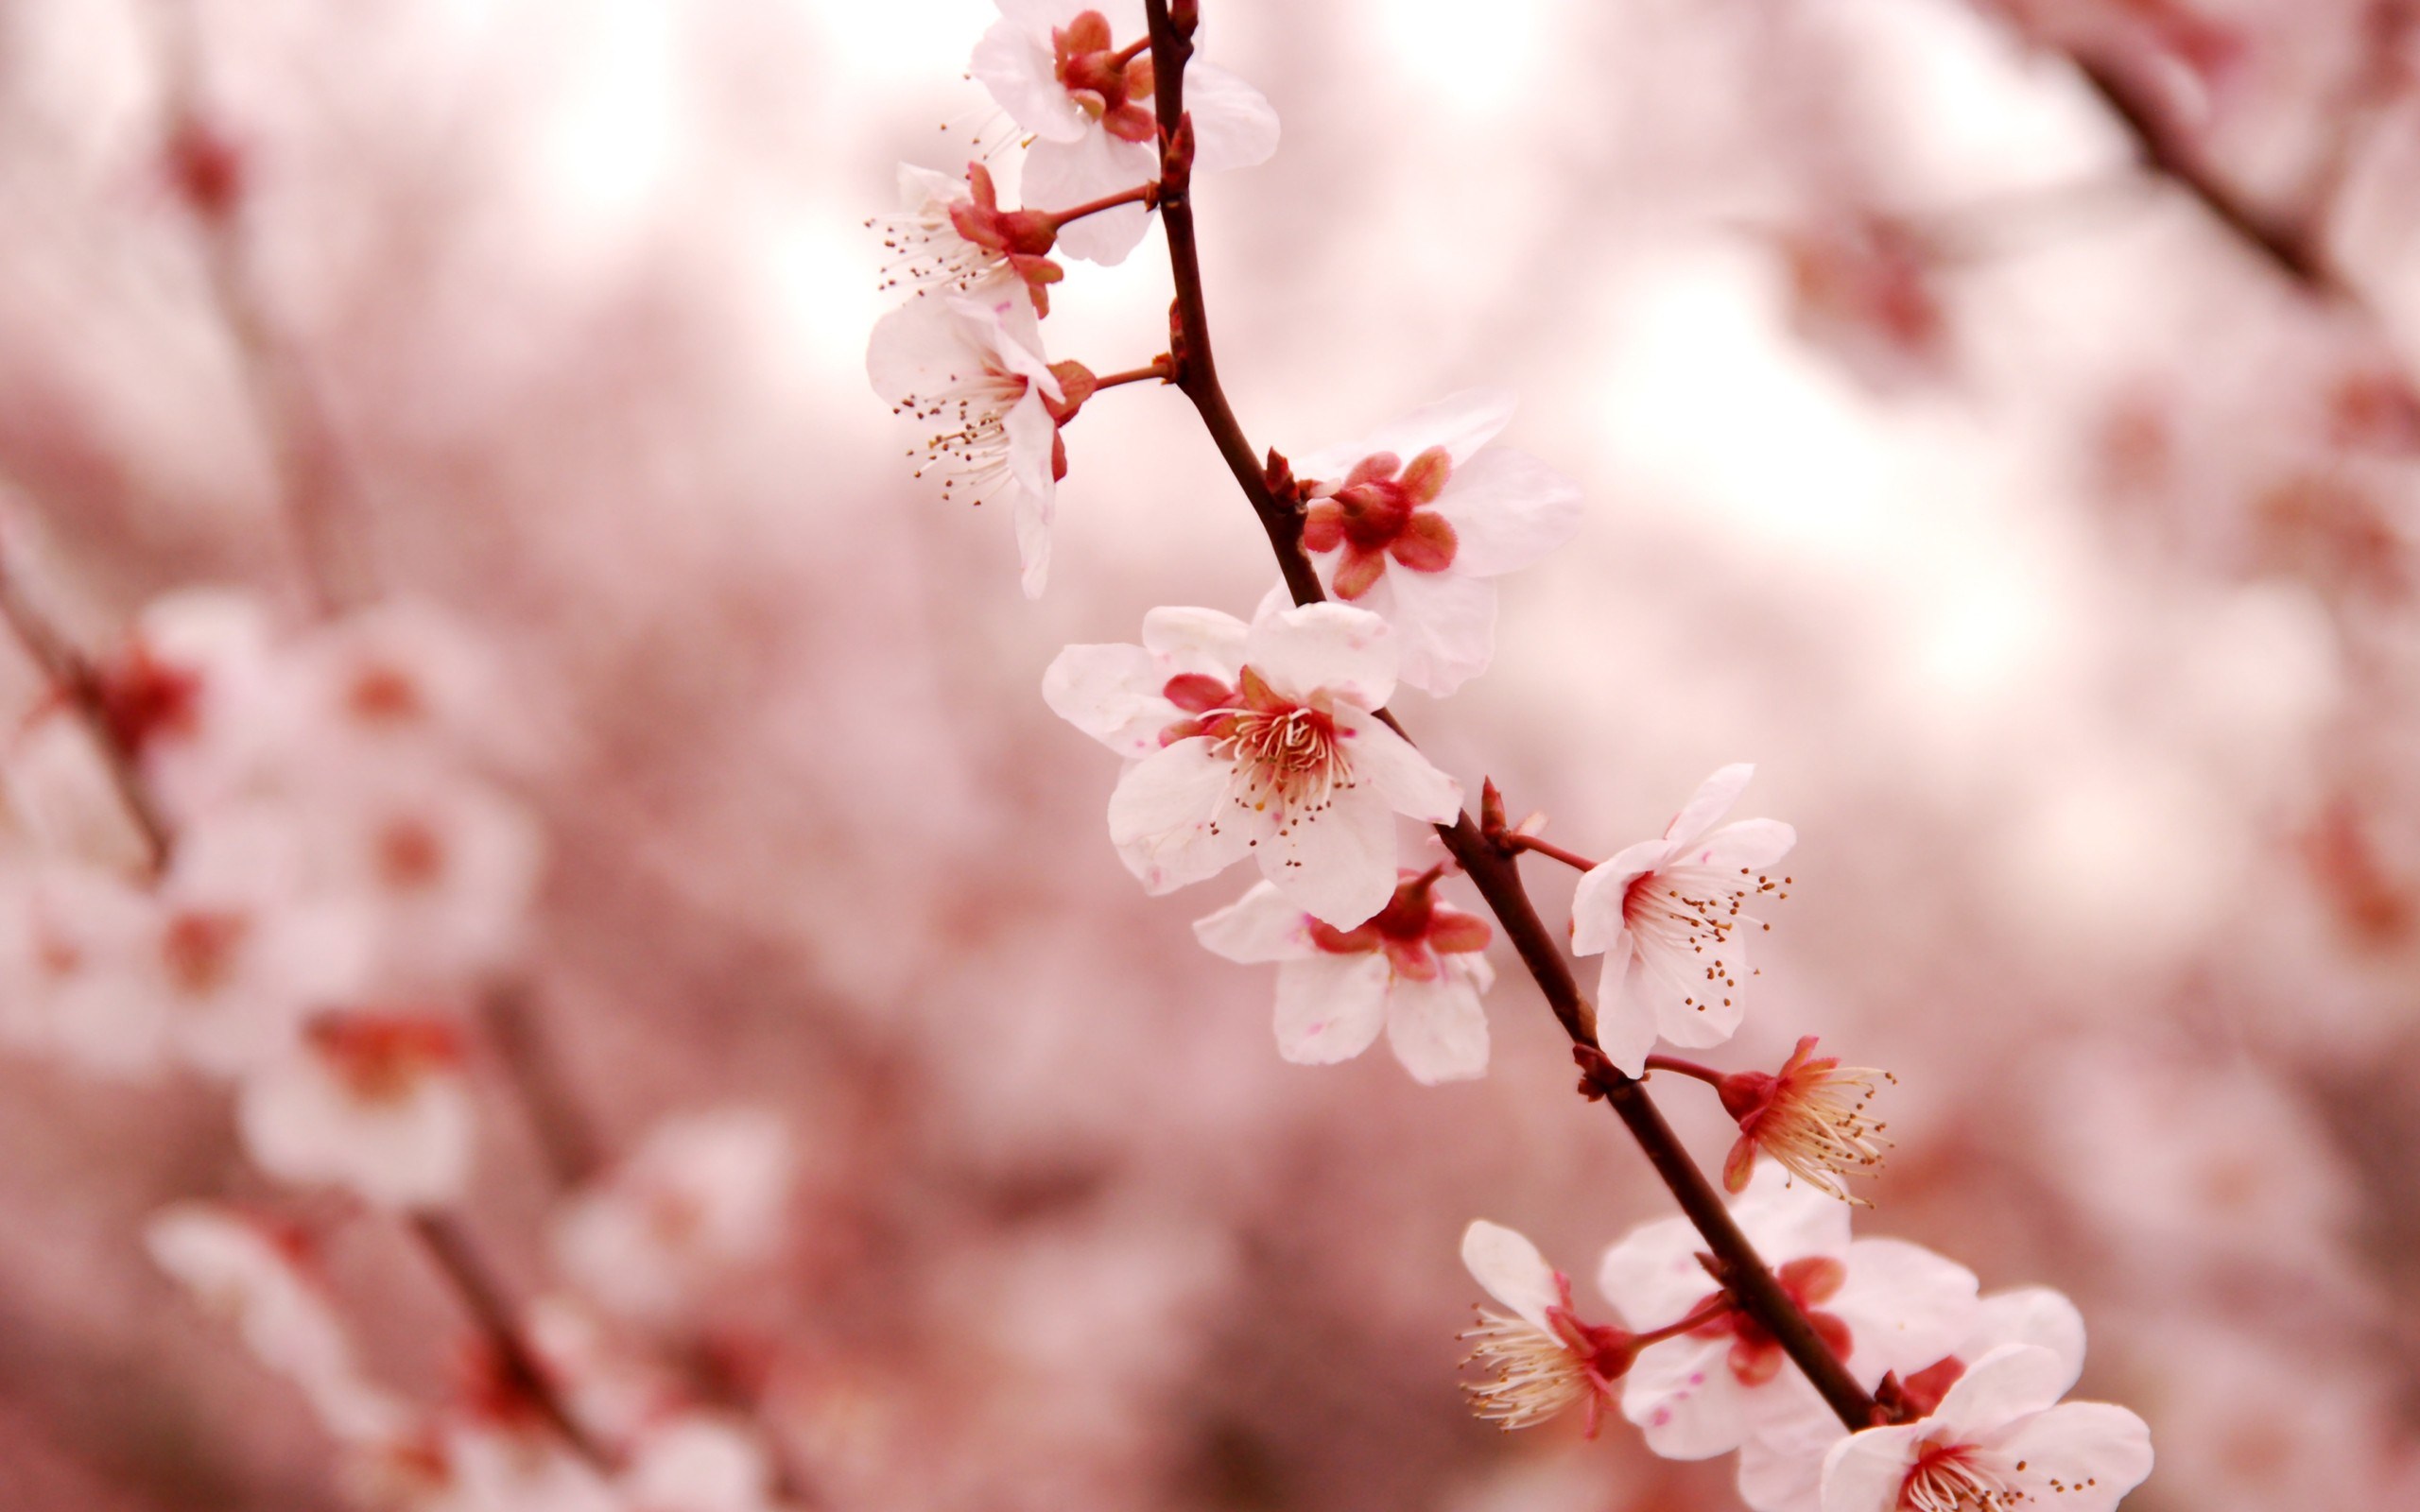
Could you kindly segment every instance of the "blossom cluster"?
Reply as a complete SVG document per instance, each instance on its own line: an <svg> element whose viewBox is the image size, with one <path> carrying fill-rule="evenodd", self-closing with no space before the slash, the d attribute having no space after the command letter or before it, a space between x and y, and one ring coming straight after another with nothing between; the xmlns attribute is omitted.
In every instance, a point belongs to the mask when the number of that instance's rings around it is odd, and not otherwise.
<svg viewBox="0 0 2420 1512"><path fill-rule="evenodd" d="M1592 1096L1636 1096L1635 1080L1660 1071L1710 1082L1740 1131L1723 1171L1751 1253L1701 1258L1702 1232L1684 1218L1648 1226L1608 1251L1599 1280L1620 1323L1584 1322L1565 1279L1513 1231L1481 1221L1465 1236L1465 1263L1507 1312L1482 1314L1476 1357L1493 1373L1470 1392L1479 1415L1517 1428L1581 1405L1590 1427L1615 1403L1660 1454L1685 1460L1739 1451L1741 1494L1760 1512L1947 1512L2051 1498L2084 1510L2111 1507L2150 1471L2149 1431L2123 1408L2060 1401L2082 1367L2082 1322L2066 1299L2039 1291L1979 1299L1973 1274L1913 1245L1850 1238L1848 1176L1873 1174L1886 1141L1862 1111L1884 1074L1817 1056L1809 1037L1776 1073L1715 1071L1657 1051L1721 1046L1742 1025L1767 903L1788 897L1791 826L1768 818L1729 819L1754 769L1742 763L1715 771L1655 834L1594 862L1504 818L1491 784L1478 834L1498 865L1536 851L1582 870L1568 917L1571 950L1601 958L1598 1003L1564 1009ZM1495 444L1513 418L1512 395L1477 389L1437 401L1347 444L1269 456L1248 491L1292 572L1247 618L1198 606L1150 610L1137 643L1068 645L1042 679L1048 708L1123 761L1107 813L1111 844L1150 895L1207 880L1249 858L1261 880L1194 927L1201 945L1230 961L1277 964L1276 1040L1286 1059L1320 1065L1356 1057L1380 1036L1423 1084L1478 1077L1487 1070L1490 923L1437 896L1457 862L1473 868L1461 782L1427 761L1386 710L1400 685L1443 697L1485 671L1493 652L1497 577L1538 562L1581 528L1580 489L1543 461ZM1145 367L1111 377L1046 352L1042 329L1065 277L1051 253L1113 262L1132 249L1155 207L1167 213L1172 250L1188 235L1171 208L1197 170L1247 165L1274 149L1275 119L1257 92L1197 61L1198 7L1152 8L1160 47L1132 8L1002 0L1002 18L977 46L971 72L1026 136L1021 209L1004 210L993 163L970 163L962 180L906 166L906 208L885 224L908 301L873 328L867 364L876 392L934 431L924 447L951 495L1011 502L1029 596L1044 591L1057 487L1071 472L1062 427L1106 388L1147 379L1177 386L1198 404L1216 380L1194 357L1184 254L1169 349ZM1822 1352L1873 1402L1870 1425L1800 1371ZM1774 1314L1736 1284L1739 1266L1768 1266L1789 1306ZM1430 864L1404 843L1402 818L1438 827L1454 857ZM1185 110L1154 111L1174 85Z"/></svg>

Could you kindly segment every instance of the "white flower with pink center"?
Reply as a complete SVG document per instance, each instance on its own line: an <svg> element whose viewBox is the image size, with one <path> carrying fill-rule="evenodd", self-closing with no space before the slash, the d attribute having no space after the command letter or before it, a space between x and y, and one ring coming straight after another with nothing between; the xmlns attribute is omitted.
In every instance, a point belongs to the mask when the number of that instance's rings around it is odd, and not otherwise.
<svg viewBox="0 0 2420 1512"><path fill-rule="evenodd" d="M1307 500L1303 541L1323 585L1340 599L1378 613L1396 629L1403 681L1442 696L1484 669L1492 655L1497 594L1492 578L1532 564L1568 541L1580 526L1582 497L1578 485L1526 453L1488 445L1510 421L1516 402L1509 391L1471 389L1420 409L1356 443L1314 453L1292 463Z"/></svg>
<svg viewBox="0 0 2420 1512"><path fill-rule="evenodd" d="M1033 307L1020 290L994 288L980 294L917 300L885 316L873 328L868 350L868 372L875 391L901 414L935 427L923 445L927 467L942 472L943 497L977 504L1004 501L1012 508L1027 596L1039 597L1046 581L1056 483L1065 469L1057 425L1084 396L1068 392L1045 358Z"/></svg>
<svg viewBox="0 0 2420 1512"><path fill-rule="evenodd" d="M554 1247L563 1273L600 1306L623 1317L654 1323L674 1320L698 1307L735 1275L772 1257L782 1239L795 1163L789 1134L778 1116L759 1109L727 1108L666 1122L652 1132L632 1157L601 1182L572 1197L555 1222Z"/></svg>
<svg viewBox="0 0 2420 1512"><path fill-rule="evenodd" d="M1792 827L1772 819L1747 819L1715 828L1754 775L1754 765L1739 763L1714 772L1672 820L1662 837L1631 846L1586 873L1578 885L1572 906L1572 947L1577 954L1604 955L1598 1003L1599 1047L1622 1073L1638 1076L1658 1036L1678 1046L1702 1048L1729 1040L1742 1019L1745 985L1752 974L1746 940L1764 925L1745 909L1750 902L1789 884L1767 873L1795 844Z"/></svg>
<svg viewBox="0 0 2420 1512"><path fill-rule="evenodd" d="M142 1077L162 1070L171 1048L167 1004L160 993L142 989L127 968L155 936L162 916L148 892L111 869L60 859L21 863L0 878L0 1031L29 1051L60 1057L88 1072L112 1076Z"/></svg>
<svg viewBox="0 0 2420 1512"><path fill-rule="evenodd" d="M1860 1385L1870 1389L1889 1372L1910 1373L1937 1362L1973 1330L1977 1282L1966 1269L1913 1245L1887 1239L1851 1240L1848 1208L1807 1185L1790 1185L1782 1167L1767 1163L1729 1211L1814 1329ZM1814 1389L1755 1319L1735 1310L1641 1352L1625 1383L1621 1408L1657 1454L1675 1459L1704 1459L1829 1412ZM1704 1242L1685 1217L1645 1225L1606 1251L1599 1282L1628 1326L1640 1331L1661 1328L1704 1310L1718 1295L1697 1258Z"/></svg>
<svg viewBox="0 0 2420 1512"><path fill-rule="evenodd" d="M1490 1040L1481 999L1494 978L1482 953L1492 934L1484 919L1436 902L1432 891L1441 868L1404 873L1390 902L1374 918L1350 930L1338 930L1305 911L1270 882L1257 883L1240 901L1194 923L1196 936L1216 954L1243 964L1278 963L1275 1030L1282 1057L1301 1064L1330 1064L1358 1056L1385 1029L1395 1056L1416 1081L1428 1085L1477 1077L1485 1072Z"/></svg>
<svg viewBox="0 0 2420 1512"><path fill-rule="evenodd" d="M1887 1406L1908 1418L1925 1418L1936 1410L1951 1386L1988 1353L2003 1346L2022 1344L2049 1350L2061 1361L2070 1380L2083 1368L2085 1344L2083 1320L2071 1302L2053 1289L2034 1287L1995 1294L1979 1299L1974 1328L1953 1352L1926 1367L1884 1386L1877 1394ZM1754 1437L1741 1447L1737 1482L1743 1501L1755 1512L1820 1512L1823 1465L1830 1449L1849 1435L1829 1413L1809 1417Z"/></svg>
<svg viewBox="0 0 2420 1512"><path fill-rule="evenodd" d="M113 744L133 756L164 810L174 817L189 817L247 782L272 743L264 715L274 705L274 665L268 617L256 599L233 590L188 590L163 596L145 607L123 648L99 669L100 708Z"/></svg>
<svg viewBox="0 0 2420 1512"><path fill-rule="evenodd" d="M2056 1506L2069 1512L2113 1512L2123 1497L2150 1474L2153 1459L2149 1431L2140 1418L2122 1407L2098 1402L2062 1402L2078 1373L2075 1363L2052 1349L2013 1343L1987 1352L1961 1375L1929 1416L1910 1423L1865 1430L1837 1443L1827 1455L1822 1471L1821 1512L2012 1512L2019 1506Z"/></svg>
<svg viewBox="0 0 2420 1512"><path fill-rule="evenodd" d="M473 1110L461 1067L466 1048L461 1027L450 1015L427 1009L348 1008L320 1014L308 1022L288 1051L246 1076L238 1101L238 1123L248 1152L263 1171L286 1181L344 1187L373 1203L402 1209L441 1206L458 1198L469 1176L474 1138Z"/></svg>
<svg viewBox="0 0 2420 1512"><path fill-rule="evenodd" d="M1052 216L1043 213L999 208L995 182L984 163L973 163L962 180L914 164L900 164L901 212L867 223L883 233L885 249L892 254L883 287L908 286L913 295L989 293L994 284L1012 279L1023 282L1038 317L1049 314L1047 287L1063 279L1064 273L1049 257L1058 231Z"/></svg>
<svg viewBox="0 0 2420 1512"><path fill-rule="evenodd" d="M683 1412L648 1426L634 1447L616 1487L630 1512L774 1512L772 1468L761 1444L736 1422L698 1412Z"/></svg>
<svg viewBox="0 0 2420 1512"><path fill-rule="evenodd" d="M234 1211L197 1202L163 1209L146 1224L144 1238L152 1261L185 1289L204 1310L235 1328L257 1361L295 1383L330 1434L346 1443L372 1442L401 1433L409 1420L409 1409L359 1373L351 1343L319 1278L308 1240L301 1232L253 1220Z"/></svg>
<svg viewBox="0 0 2420 1512"><path fill-rule="evenodd" d="M1361 610L1325 603L1265 611L1249 626L1206 610L1156 610L1146 621L1144 645L1070 645L1046 671L1043 693L1052 711L1131 760L1109 804L1110 833L1127 866L1154 896L1209 877L1250 855L1287 900L1325 923L1350 930L1380 912L1393 895L1397 878L1396 814L1437 824L1460 813L1461 787L1374 715L1395 688L1394 644L1385 622Z"/></svg>
<svg viewBox="0 0 2420 1512"><path fill-rule="evenodd" d="M1461 1336L1476 1343L1466 1362L1490 1370L1489 1379L1464 1387L1477 1415L1508 1430L1539 1425L1576 1404L1584 1406L1587 1435L1594 1437L1603 1408L1614 1400L1616 1384L1635 1358L1637 1340L1625 1331L1584 1322L1575 1314L1568 1277L1552 1267L1527 1237L1504 1226L1478 1219L1466 1228L1461 1254L1473 1278L1509 1313L1478 1310L1479 1327Z"/></svg>
<svg viewBox="0 0 2420 1512"><path fill-rule="evenodd" d="M1024 203L1055 212L1073 209L1157 180L1160 163L1153 101L1156 86L1140 0L999 0L1001 15L975 48L970 71L1031 140L1022 172ZM1280 133L1277 115L1257 90L1196 55L1184 73L1184 106L1194 127L1196 174L1257 165L1274 153ZM1070 256L1110 265L1124 260L1148 232L1148 212L1135 203L1070 220L1060 232L1059 248Z"/></svg>

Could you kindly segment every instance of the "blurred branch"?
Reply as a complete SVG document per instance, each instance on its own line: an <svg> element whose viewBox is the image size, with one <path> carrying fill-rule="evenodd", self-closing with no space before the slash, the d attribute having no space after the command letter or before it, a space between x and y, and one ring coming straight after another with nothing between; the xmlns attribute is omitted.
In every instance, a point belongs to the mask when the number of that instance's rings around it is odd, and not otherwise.
<svg viewBox="0 0 2420 1512"><path fill-rule="evenodd" d="M422 1211L409 1216L408 1225L470 1313L510 1387L539 1411L548 1423L579 1455L600 1469L613 1469L612 1458L572 1415L544 1367L524 1338L500 1283L458 1219L447 1213Z"/></svg>
<svg viewBox="0 0 2420 1512"><path fill-rule="evenodd" d="M1712 1252L1716 1273L1736 1302L1775 1339L1852 1432L1874 1425L1876 1408L1774 1279L1639 1082L1615 1070L1596 1049L1594 1010L1580 990L1570 965L1526 892L1513 853L1490 842L1466 812L1437 833L1490 906L1570 1040L1584 1073L1582 1090L1607 1100ZM1281 459L1272 455L1265 471L1237 421L1215 372L1189 191L1192 129L1184 112L1183 91L1198 5L1171 0L1146 0L1164 158L1159 202L1175 286L1170 352L1175 384L1191 401L1268 534L1289 592L1297 604L1318 603L1325 596L1302 543L1302 514ZM1383 710L1379 716L1400 734L1403 728Z"/></svg>
<svg viewBox="0 0 2420 1512"><path fill-rule="evenodd" d="M601 1141L568 1086L540 1022L534 986L518 978L497 985L483 995L482 1005L491 1039L559 1186L568 1189L585 1184L604 1164Z"/></svg>

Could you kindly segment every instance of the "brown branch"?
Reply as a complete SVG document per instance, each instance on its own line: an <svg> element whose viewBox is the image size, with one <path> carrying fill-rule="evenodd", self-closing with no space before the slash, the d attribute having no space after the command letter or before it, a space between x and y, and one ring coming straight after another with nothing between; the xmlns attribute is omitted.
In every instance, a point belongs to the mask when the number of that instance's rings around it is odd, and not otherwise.
<svg viewBox="0 0 2420 1512"><path fill-rule="evenodd" d="M587 1183L604 1165L601 1143L577 1098L572 1094L539 1020L535 989L527 980L513 979L496 985L484 994L481 1005L491 1039L557 1184L568 1190Z"/></svg>
<svg viewBox="0 0 2420 1512"><path fill-rule="evenodd" d="M1874 1425L1875 1405L1782 1289L1637 1080L1619 1074L1596 1049L1594 1010L1581 991L1568 961L1525 890L1514 858L1488 841L1470 815L1436 827L1443 842L1485 900L1574 1045L1589 1091L1607 1100L1707 1245L1720 1280L1742 1310L1772 1334L1852 1432ZM1298 503L1272 479L1284 476L1275 457L1265 472L1219 386L1212 354L1189 192L1192 129L1183 112L1183 90L1198 4L1191 1L1146 0L1164 159L1159 204L1175 283L1170 352L1176 385L1190 399L1269 537L1289 592L1298 605L1325 598L1301 541L1302 516ZM1382 710L1379 715L1400 734L1402 726Z"/></svg>
<svg viewBox="0 0 2420 1512"><path fill-rule="evenodd" d="M574 1418L543 1366L525 1340L501 1286L464 1228L450 1214L426 1210L409 1215L409 1227L465 1306L505 1375L506 1383L534 1408L576 1452L600 1470L614 1469L612 1457Z"/></svg>

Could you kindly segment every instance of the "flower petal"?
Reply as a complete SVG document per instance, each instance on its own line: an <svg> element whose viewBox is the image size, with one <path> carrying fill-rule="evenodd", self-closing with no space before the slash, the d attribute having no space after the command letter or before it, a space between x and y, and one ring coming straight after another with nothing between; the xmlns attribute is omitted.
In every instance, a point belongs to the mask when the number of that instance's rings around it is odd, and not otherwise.
<svg viewBox="0 0 2420 1512"><path fill-rule="evenodd" d="M1397 657L1392 631L1378 615L1334 602L1281 610L1254 620L1246 642L1246 662L1279 692L1302 701L1322 691L1368 711L1382 707L1394 693Z"/></svg>
<svg viewBox="0 0 2420 1512"><path fill-rule="evenodd" d="M1975 1361L1944 1396L1929 1421L1962 1435L1984 1435L2027 1415L2040 1412L2055 1404L2072 1382L2063 1359L2050 1350L2018 1343L1997 1347Z"/></svg>
<svg viewBox="0 0 2420 1512"><path fill-rule="evenodd" d="M2050 1350L2061 1362L2067 1378L2061 1393L2068 1390L2081 1373L2085 1354L2085 1330L2082 1314L2066 1296L2048 1287L2027 1287L1996 1294L1980 1298L1973 1332L1956 1353L1970 1361L2003 1344L2026 1344Z"/></svg>
<svg viewBox="0 0 2420 1512"><path fill-rule="evenodd" d="M1194 172L1208 173L1256 166L1271 158L1280 141L1280 122L1275 111L1258 90L1218 65L1197 61L1187 66L1184 77L1184 104L1194 125L1196 139Z"/></svg>
<svg viewBox="0 0 2420 1512"><path fill-rule="evenodd" d="M1485 1220L1476 1220L1468 1226L1461 1242L1461 1257L1473 1278L1498 1302L1543 1333L1554 1334L1547 1313L1562 1302L1562 1290L1552 1267L1530 1240L1514 1229Z"/></svg>
<svg viewBox="0 0 2420 1512"><path fill-rule="evenodd" d="M1900 1493L1914 1461L1925 1424L1916 1424L1866 1430L1838 1441L1825 1457L1821 1477L1821 1512L1898 1512Z"/></svg>
<svg viewBox="0 0 2420 1512"><path fill-rule="evenodd" d="M1142 647L1130 644L1081 644L1065 646L1046 668L1041 690L1050 711L1122 756L1140 761L1162 749L1159 733L1183 713L1160 693L1167 680L1154 658Z"/></svg>
<svg viewBox="0 0 2420 1512"><path fill-rule="evenodd" d="M1357 785L1373 789L1386 809L1431 823L1449 823L1461 813L1462 791L1458 782L1429 763L1424 754L1373 715L1348 707L1339 707L1335 719Z"/></svg>
<svg viewBox="0 0 2420 1512"><path fill-rule="evenodd" d="M977 44L968 69L1023 130L1050 143L1072 143L1081 138L1093 126L1057 77L1056 60L1049 48L1047 32L1020 25L1014 17L1005 16L990 27Z"/></svg>
<svg viewBox="0 0 2420 1512"><path fill-rule="evenodd" d="M1584 955L1600 954L1628 932L1624 909L1630 884L1660 864L1669 850L1666 842L1657 840L1635 843L1585 873L1577 885L1573 898L1571 937L1574 953ZM1610 984L1604 993L1611 995Z"/></svg>
<svg viewBox="0 0 2420 1512"><path fill-rule="evenodd" d="M1382 954L1318 954L1281 963L1278 973L1274 1024L1279 1052L1287 1060L1301 1064L1333 1064L1357 1056L1374 1040L1385 1021L1390 970Z"/></svg>
<svg viewBox="0 0 2420 1512"><path fill-rule="evenodd" d="M1111 838L1129 868L1154 896L1212 876L1246 854L1256 835L1251 814L1226 802L1232 765L1212 755L1208 739L1191 736L1127 767L1108 806Z"/></svg>
<svg viewBox="0 0 2420 1512"><path fill-rule="evenodd" d="M1381 613L1395 630L1401 681L1437 696L1448 696L1465 681L1484 671L1492 658L1498 593L1491 581L1464 575L1459 568L1443 573L1390 572L1364 604ZM1380 593L1390 593L1391 603L1373 602Z"/></svg>
<svg viewBox="0 0 2420 1512"><path fill-rule="evenodd" d="M1028 149L1021 182L1023 201L1032 209L1062 210L1105 198L1151 180L1157 172L1158 156L1150 145L1123 141L1090 126L1078 138L1067 142L1041 140ZM1103 265L1120 264L1141 242L1149 230L1150 215L1140 204L1127 204L1067 222L1059 232L1056 248L1063 255Z"/></svg>
<svg viewBox="0 0 2420 1512"><path fill-rule="evenodd" d="M1377 914L1392 899L1395 885L1397 847L1393 816L1381 796L1367 787L1338 788L1325 807L1315 812L1288 814L1272 834L1259 838L1256 852L1263 874L1297 905L1337 929L1350 930Z"/></svg>
<svg viewBox="0 0 2420 1512"><path fill-rule="evenodd" d="M1629 1329L1641 1332L1668 1325L1687 1315L1692 1307L1718 1290L1695 1258L1703 1242L1685 1217L1675 1216L1640 1225L1604 1251L1596 1276L1599 1289Z"/></svg>
<svg viewBox="0 0 2420 1512"><path fill-rule="evenodd" d="M1193 673L1214 676L1232 685L1242 663L1250 627L1242 620L1218 610L1193 607L1157 607L1147 612L1142 625L1142 644L1167 662L1169 674Z"/></svg>
<svg viewBox="0 0 2420 1512"><path fill-rule="evenodd" d="M1530 455L1508 448L1489 448L1457 469L1432 507L1451 524L1458 541L1453 569L1471 576L1491 576L1528 567L1571 541L1582 519L1582 493L1578 484Z"/></svg>
<svg viewBox="0 0 2420 1512"><path fill-rule="evenodd" d="M2046 1497L2035 1490L2035 1504L2049 1503L2067 1512L2113 1512L2122 1498L2150 1475L2154 1460L2149 1429L2140 1418L2124 1408L2100 1402L2067 1402L2050 1407L2027 1420L1994 1446L2004 1458L2025 1462L2028 1489L2055 1486L2055 1494Z"/></svg>
<svg viewBox="0 0 2420 1512"><path fill-rule="evenodd" d="M1859 1239L1850 1244L1844 1257L1846 1275L1841 1290L1823 1306L1849 1326L1853 1349L1847 1363L1860 1385L1870 1388L1889 1370L1908 1376L1946 1356L1973 1330L1978 1314L1976 1279L1970 1270L1918 1246L1892 1239Z"/></svg>
<svg viewBox="0 0 2420 1512"><path fill-rule="evenodd" d="M1373 433L1348 444L1326 448L1293 460L1298 478L1339 482L1364 457L1386 452L1409 459L1436 445L1445 449L1458 468L1504 429L1517 405L1517 395L1506 389L1473 389L1461 391L1398 418Z"/></svg>
<svg viewBox="0 0 2420 1512"><path fill-rule="evenodd" d="M1193 922L1194 934L1204 948L1228 960L1245 964L1304 959L1322 953L1309 936L1309 916L1297 904L1287 899L1271 883L1258 882L1233 904Z"/></svg>
<svg viewBox="0 0 2420 1512"><path fill-rule="evenodd" d="M1740 1448L1736 1485L1742 1501L1754 1512L1820 1512L1823 1464L1829 1448L1848 1435L1836 1421L1815 1423L1811 1429L1754 1436Z"/></svg>
<svg viewBox="0 0 2420 1512"><path fill-rule="evenodd" d="M1662 1457L1682 1460L1704 1459L1734 1450L1748 1440L1761 1416L1796 1400L1792 1389L1812 1392L1796 1371L1787 1369L1768 1383L1753 1388L1742 1385L1727 1363L1729 1337L1708 1341L1684 1335L1642 1349L1622 1385L1623 1416L1641 1429L1651 1450Z"/></svg>
<svg viewBox="0 0 2420 1512"><path fill-rule="evenodd" d="M1689 864L1708 866L1726 873L1761 871L1773 866L1793 848L1796 834L1791 825L1769 818L1753 818L1728 824L1701 838L1686 853Z"/></svg>
<svg viewBox="0 0 2420 1512"><path fill-rule="evenodd" d="M1397 978L1390 999L1387 1022L1390 1043L1396 1057L1415 1080L1426 1086L1483 1076L1489 1058L1488 1025L1479 992L1473 981L1458 973L1444 973L1432 982Z"/></svg>
<svg viewBox="0 0 2420 1512"><path fill-rule="evenodd" d="M1657 1040L1656 1016L1634 940L1625 930L1606 953L1599 978L1596 1035L1599 1048L1622 1074L1635 1077L1645 1074L1645 1061Z"/></svg>
<svg viewBox="0 0 2420 1512"><path fill-rule="evenodd" d="M1708 777L1668 825L1663 837L1671 843L1676 852L1706 833L1732 807L1754 775L1754 764L1741 763L1723 766Z"/></svg>
<svg viewBox="0 0 2420 1512"><path fill-rule="evenodd" d="M1042 538L1042 559L1046 567L1048 513L1054 483L1052 460L1057 430L1037 387L1029 385L1025 395L1003 415L1002 423L1010 443L1007 460L1012 481L1027 496L1040 502ZM1033 572L1033 557L1026 557L1028 577ZM1028 589L1028 596L1035 596L1038 589Z"/></svg>

